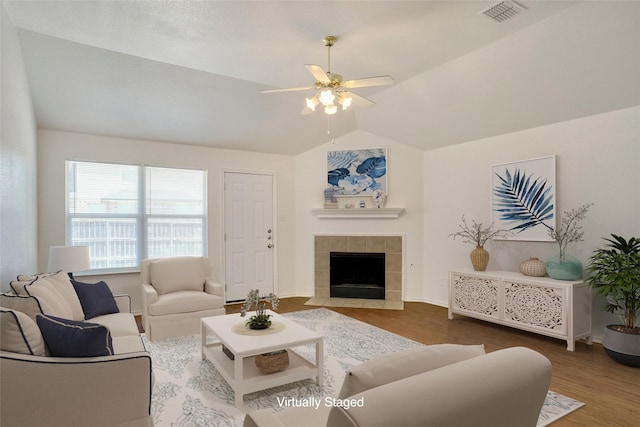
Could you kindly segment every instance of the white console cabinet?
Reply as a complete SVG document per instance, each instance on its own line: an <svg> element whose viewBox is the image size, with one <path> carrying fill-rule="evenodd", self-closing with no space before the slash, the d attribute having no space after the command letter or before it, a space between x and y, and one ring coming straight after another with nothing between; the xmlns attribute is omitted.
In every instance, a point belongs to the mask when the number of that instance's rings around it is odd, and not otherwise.
<svg viewBox="0 0 640 427"><path fill-rule="evenodd" d="M557 280L547 277L530 277L517 272L459 270L450 272L449 304L448 319L454 319L454 313L566 340L568 351L575 351L575 340L586 339L588 345L592 343L591 317L591 294L587 284L582 281L567 281Z"/></svg>

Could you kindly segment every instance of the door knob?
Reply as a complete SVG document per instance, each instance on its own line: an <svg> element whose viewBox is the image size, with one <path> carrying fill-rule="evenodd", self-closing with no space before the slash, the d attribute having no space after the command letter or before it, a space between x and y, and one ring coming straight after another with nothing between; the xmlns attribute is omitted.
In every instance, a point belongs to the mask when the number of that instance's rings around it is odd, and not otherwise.
<svg viewBox="0 0 640 427"><path fill-rule="evenodd" d="M271 249L272 247L273 249L273 244L269 243L267 246L267 248Z"/></svg>

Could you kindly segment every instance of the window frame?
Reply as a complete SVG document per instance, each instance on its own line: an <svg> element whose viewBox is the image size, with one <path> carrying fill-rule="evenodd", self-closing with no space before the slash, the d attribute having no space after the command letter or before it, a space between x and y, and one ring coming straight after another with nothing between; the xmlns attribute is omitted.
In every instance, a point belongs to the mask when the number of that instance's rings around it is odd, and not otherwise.
<svg viewBox="0 0 640 427"><path fill-rule="evenodd" d="M136 226L136 260L135 265L126 267L117 267L95 268L76 275L91 275L125 273L136 272L140 270L141 261L148 258L149 250L149 235L148 228L151 219L200 219L202 224L201 240L202 244L202 256L207 256L208 246L207 242L208 216L208 193L207 188L208 170L199 168L190 168L153 165L142 163L133 163L98 161L70 159L65 159L65 237L66 245L73 245L73 219L91 218L102 219L134 219ZM71 163L81 163L130 166L137 167L137 187L136 191L137 203L137 213L70 213L69 175ZM147 198L145 192L148 185L146 181L146 168L172 169L180 171L195 171L202 172L202 201L203 205L202 214L151 214L147 212Z"/></svg>

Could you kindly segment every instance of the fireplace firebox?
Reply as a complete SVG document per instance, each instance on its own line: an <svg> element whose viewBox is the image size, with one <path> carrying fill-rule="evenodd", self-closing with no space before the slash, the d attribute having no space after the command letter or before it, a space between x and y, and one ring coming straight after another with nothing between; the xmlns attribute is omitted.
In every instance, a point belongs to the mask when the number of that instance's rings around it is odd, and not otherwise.
<svg viewBox="0 0 640 427"><path fill-rule="evenodd" d="M330 252L330 297L374 299L385 299L385 253Z"/></svg>

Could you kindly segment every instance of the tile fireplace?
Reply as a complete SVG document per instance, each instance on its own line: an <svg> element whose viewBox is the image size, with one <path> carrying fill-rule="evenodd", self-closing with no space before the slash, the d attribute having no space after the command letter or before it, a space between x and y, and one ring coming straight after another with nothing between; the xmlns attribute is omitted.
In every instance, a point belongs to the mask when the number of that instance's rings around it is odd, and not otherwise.
<svg viewBox="0 0 640 427"><path fill-rule="evenodd" d="M387 301L402 301L403 263L403 236L393 235L316 235L314 241L315 252L314 291L315 297L327 298L332 297L363 298L383 299ZM338 290L331 291L332 267L331 262L332 254L341 258L342 265L352 267L347 273L347 278L342 280ZM373 283L372 270L377 271L381 274L383 279ZM359 285L366 290L359 295L353 295L356 286L350 285ZM366 261L354 259L360 255L370 259ZM376 267L374 263L382 261L382 267Z"/></svg>

